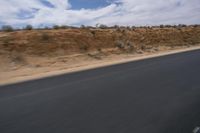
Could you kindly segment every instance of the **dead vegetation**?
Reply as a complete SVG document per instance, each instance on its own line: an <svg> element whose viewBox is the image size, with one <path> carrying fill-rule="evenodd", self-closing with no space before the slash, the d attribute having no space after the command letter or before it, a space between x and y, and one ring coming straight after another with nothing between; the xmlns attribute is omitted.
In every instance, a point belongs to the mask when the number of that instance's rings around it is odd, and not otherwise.
<svg viewBox="0 0 200 133"><path fill-rule="evenodd" d="M100 24L98 28L82 26L81 28L76 28L64 26L54 26L54 29L32 29L32 26L25 27L25 30L10 31L5 29L5 31L0 32L0 61L1 59L0 68L1 66L0 72L11 70L13 66L13 68L29 68L35 66L34 68L52 67L53 66L63 65L69 67L73 67L73 64L80 64L82 61L84 65L96 60L100 61L112 55L130 54L130 55L146 53L152 53L167 49L173 49L177 47L187 47L194 46L200 44L200 26L196 25L192 26L178 25L180 26L166 26L162 25L157 27L124 27L120 26L108 27ZM7 27L9 29L11 28Z"/></svg>
<svg viewBox="0 0 200 133"><path fill-rule="evenodd" d="M136 47L140 47L143 48L143 46L151 45L152 46L168 45L172 46L183 45L192 45L198 43L199 43L199 28L184 28L180 30L178 29L171 28L167 29L139 29L132 31L123 30L120 32L115 31L111 29L101 30L91 30L93 31L87 30L68 29L66 30L46 31L46 33L42 35L42 40L49 43L49 44L53 44L55 48L56 51L58 49L57 48L61 47L69 52L72 51L76 50L78 52L77 50L84 50L84 51L97 49L96 48L96 47L105 48L109 48L117 46L118 47L123 47L122 49L126 48L126 46L131 46L128 44L132 44ZM32 36L28 35L26 40L30 47L31 44L34 49L33 42L37 43L38 47L42 42L39 38L38 35L42 31L34 31ZM26 38L27 33L23 31L22 31ZM21 41L25 38L20 38Z"/></svg>
<svg viewBox="0 0 200 133"><path fill-rule="evenodd" d="M162 28L153 28L147 27L143 28L127 27L117 27L117 25L115 29L110 28L110 29L103 25L100 25L100 29L90 29L86 28L76 29L58 29L61 28L57 26L53 27L57 30L30 30L31 26L27 27L27 30L11 32L0 32L0 48L8 52L15 50L19 51L25 54L37 55L46 54L55 55L53 54L62 49L64 52L69 54L73 53L86 52L93 51L98 49L117 48L123 52L135 52L139 50L143 50L144 51L153 48L161 46L167 46L172 47L177 46L194 45L200 43L200 27L190 27L180 26L175 28L173 27L159 26Z"/></svg>

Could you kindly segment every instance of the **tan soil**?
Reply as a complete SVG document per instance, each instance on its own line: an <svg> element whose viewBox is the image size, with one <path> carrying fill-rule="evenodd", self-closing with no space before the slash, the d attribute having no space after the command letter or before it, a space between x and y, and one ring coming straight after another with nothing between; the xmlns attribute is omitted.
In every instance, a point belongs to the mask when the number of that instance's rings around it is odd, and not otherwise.
<svg viewBox="0 0 200 133"><path fill-rule="evenodd" d="M108 65L130 61L157 56L168 54L172 52L181 52L187 50L200 49L200 27L185 27L180 29L174 28L161 28L163 29L156 28L152 29L146 28L142 28L131 30L124 29L119 30L113 29L106 29L102 30L98 29L76 29L54 30L41 30L8 32L0 32L0 85L11 83L54 75L88 69Z"/></svg>

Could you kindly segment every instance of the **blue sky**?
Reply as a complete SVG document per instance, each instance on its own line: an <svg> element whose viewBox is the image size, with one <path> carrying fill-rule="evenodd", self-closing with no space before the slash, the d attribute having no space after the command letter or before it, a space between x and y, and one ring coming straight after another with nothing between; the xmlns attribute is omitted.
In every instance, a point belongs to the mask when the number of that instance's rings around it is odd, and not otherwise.
<svg viewBox="0 0 200 133"><path fill-rule="evenodd" d="M110 2L106 0L69 0L69 2L71 5L71 9L76 9L74 10L79 9L83 9L81 8L89 9L93 9L107 6L112 2Z"/></svg>
<svg viewBox="0 0 200 133"><path fill-rule="evenodd" d="M22 27L28 24L30 24L36 27L41 26L58 24L59 25L69 25L78 26L83 24L86 25L91 25L93 26L97 24L116 25L148 25L171 24L200 24L200 0L0 0L0 27L4 24L11 25L17 27Z"/></svg>

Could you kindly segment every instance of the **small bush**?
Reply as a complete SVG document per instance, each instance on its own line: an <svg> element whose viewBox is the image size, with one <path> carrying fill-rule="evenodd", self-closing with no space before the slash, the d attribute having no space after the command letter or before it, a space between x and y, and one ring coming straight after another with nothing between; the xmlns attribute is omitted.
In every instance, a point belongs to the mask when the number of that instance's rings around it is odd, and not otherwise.
<svg viewBox="0 0 200 133"><path fill-rule="evenodd" d="M6 48L8 45L12 43L13 39L9 37L4 37L6 38L2 38L3 44Z"/></svg>
<svg viewBox="0 0 200 133"><path fill-rule="evenodd" d="M191 26L195 28L197 27L200 27L200 25L196 24Z"/></svg>
<svg viewBox="0 0 200 133"><path fill-rule="evenodd" d="M99 28L103 29L107 29L108 27L108 26L101 24L100 23Z"/></svg>
<svg viewBox="0 0 200 133"><path fill-rule="evenodd" d="M164 28L164 25L160 25L160 28Z"/></svg>
<svg viewBox="0 0 200 133"><path fill-rule="evenodd" d="M170 28L172 26L170 25L165 25L166 28Z"/></svg>
<svg viewBox="0 0 200 133"><path fill-rule="evenodd" d="M87 55L92 58L99 60L101 60L102 59L100 54L98 53L88 53Z"/></svg>
<svg viewBox="0 0 200 133"><path fill-rule="evenodd" d="M8 25L4 25L3 27L2 25L2 30L6 32L11 32L15 30L11 27L13 26Z"/></svg>
<svg viewBox="0 0 200 133"><path fill-rule="evenodd" d="M45 30L49 30L50 28L47 26L44 27Z"/></svg>
<svg viewBox="0 0 200 133"><path fill-rule="evenodd" d="M80 50L86 51L90 48L89 47L88 45L81 45Z"/></svg>
<svg viewBox="0 0 200 133"><path fill-rule="evenodd" d="M130 31L132 29L130 28L132 27L128 26L125 28Z"/></svg>
<svg viewBox="0 0 200 133"><path fill-rule="evenodd" d="M58 29L61 28L57 25L54 25L53 28L54 29Z"/></svg>
<svg viewBox="0 0 200 133"><path fill-rule="evenodd" d="M117 29L121 26L116 25L113 26L114 29Z"/></svg>
<svg viewBox="0 0 200 133"><path fill-rule="evenodd" d="M186 27L188 26L184 24L179 24L178 26L179 28Z"/></svg>
<svg viewBox="0 0 200 133"><path fill-rule="evenodd" d="M27 25L25 28L25 30L32 30L33 29L32 25Z"/></svg>
<svg viewBox="0 0 200 133"><path fill-rule="evenodd" d="M16 51L12 51L11 56L10 54L11 60L12 62L18 64L22 64L23 65L27 64L26 60L25 59L20 52Z"/></svg>
<svg viewBox="0 0 200 133"><path fill-rule="evenodd" d="M96 49L99 51L97 52L102 52L102 49L100 48Z"/></svg>
<svg viewBox="0 0 200 133"><path fill-rule="evenodd" d="M17 63L23 63L24 62L24 58L19 54L19 55L12 56L12 60Z"/></svg>
<svg viewBox="0 0 200 133"><path fill-rule="evenodd" d="M118 47L120 49L124 49L125 47L125 43L122 41L117 41L116 43L116 47Z"/></svg>
<svg viewBox="0 0 200 133"><path fill-rule="evenodd" d="M127 33L126 32L126 29L122 29L121 32L123 34Z"/></svg>
<svg viewBox="0 0 200 133"><path fill-rule="evenodd" d="M138 27L135 26L132 26L131 29L134 30Z"/></svg>
<svg viewBox="0 0 200 133"><path fill-rule="evenodd" d="M141 50L144 50L142 51L146 50L146 46L145 45L141 45Z"/></svg>
<svg viewBox="0 0 200 133"><path fill-rule="evenodd" d="M95 36L96 32L93 30L92 29L91 33L94 37Z"/></svg>
<svg viewBox="0 0 200 133"><path fill-rule="evenodd" d="M134 52L136 49L133 42L129 41L128 42L127 40L126 45L124 49L125 51L130 52Z"/></svg>
<svg viewBox="0 0 200 133"><path fill-rule="evenodd" d="M63 25L58 28L63 29L67 29L69 27L65 25Z"/></svg>
<svg viewBox="0 0 200 133"><path fill-rule="evenodd" d="M41 41L46 41L50 40L50 36L48 34L44 33L43 32L41 39L43 40Z"/></svg>
<svg viewBox="0 0 200 133"><path fill-rule="evenodd" d="M134 52L136 49L132 41L126 40L128 41L118 41L116 42L116 46L117 48L126 52Z"/></svg>
<svg viewBox="0 0 200 133"><path fill-rule="evenodd" d="M120 27L117 27L116 30L117 32L121 32L121 31Z"/></svg>
<svg viewBox="0 0 200 133"><path fill-rule="evenodd" d="M80 25L82 26L79 28L84 29L87 27L85 25Z"/></svg>

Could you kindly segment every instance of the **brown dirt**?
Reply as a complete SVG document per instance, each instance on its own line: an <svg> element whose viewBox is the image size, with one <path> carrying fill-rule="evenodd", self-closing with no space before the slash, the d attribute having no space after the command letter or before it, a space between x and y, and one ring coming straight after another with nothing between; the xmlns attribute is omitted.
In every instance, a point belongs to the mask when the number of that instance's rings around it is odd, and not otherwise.
<svg viewBox="0 0 200 133"><path fill-rule="evenodd" d="M48 30L17 31L13 32L0 32L0 83L8 80L31 75L58 70L62 70L85 66L89 64L95 64L114 60L130 58L143 55L149 53L153 53L180 48L192 47L200 44L200 27L185 27L181 28L138 28L133 30L123 29L70 29Z"/></svg>

